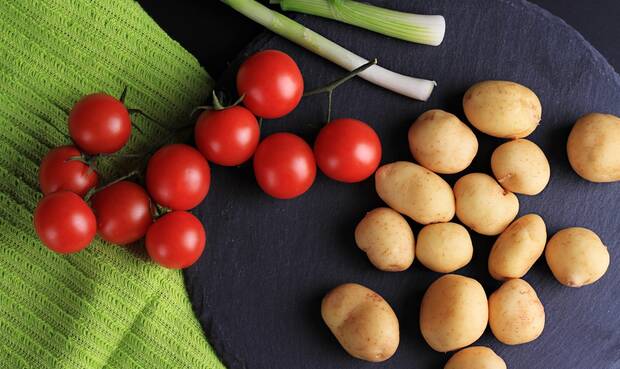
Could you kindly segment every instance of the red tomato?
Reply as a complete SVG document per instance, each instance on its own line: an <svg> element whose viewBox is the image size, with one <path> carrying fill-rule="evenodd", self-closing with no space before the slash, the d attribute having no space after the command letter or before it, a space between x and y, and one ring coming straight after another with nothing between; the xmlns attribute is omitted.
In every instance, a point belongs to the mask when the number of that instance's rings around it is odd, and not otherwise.
<svg viewBox="0 0 620 369"><path fill-rule="evenodd" d="M253 163L255 175L259 185L267 194L280 199L288 199L296 197L307 191L313 183L316 175L316 163L311 149L305 141L296 135L288 133L277 133L269 136L260 143L255 153Z"/></svg>
<svg viewBox="0 0 620 369"><path fill-rule="evenodd" d="M243 103L248 109L258 116L269 119L282 117L295 109L302 97L304 88L303 78L297 65L291 57L281 51L273 50L267 50L258 52L246 59L239 69L236 80L237 88L239 95L245 95Z"/></svg>
<svg viewBox="0 0 620 369"><path fill-rule="evenodd" d="M206 159L217 164L228 166L234 166L239 165L248 160L255 151L259 141L260 132L258 123L255 117L250 111L243 107L239 106L235 106L221 110L208 110L202 113L199 117L195 127L195 139L196 145Z"/></svg>
<svg viewBox="0 0 620 369"><path fill-rule="evenodd" d="M382 150L379 138L375 131L367 124L355 119L338 119L329 123L321 129L314 145L314 152L318 166L325 175L338 181L350 183L361 181L371 176L376 170L380 162Z"/></svg>
<svg viewBox="0 0 620 369"><path fill-rule="evenodd" d="M146 249L152 260L165 267L175 269L185 268L195 263L201 255L204 249L206 241L206 234L203 226L199 220L189 212L183 211L174 211L164 215L155 222L148 230L146 237Z"/></svg>
<svg viewBox="0 0 620 369"><path fill-rule="evenodd" d="M92 197L91 204L97 219L97 224L98 232L101 238L114 244L125 245L134 242L143 237L146 233L148 228L152 223L151 204L150 199L145 190L140 186L132 182L126 181L121 181L99 191Z"/></svg>
<svg viewBox="0 0 620 369"><path fill-rule="evenodd" d="M85 96L75 104L70 113L69 118L69 132L72 139L79 148L88 154L113 153L121 149L127 142L131 134L131 120L128 111L122 102L112 96L102 93L98 93Z"/></svg>
<svg viewBox="0 0 620 369"><path fill-rule="evenodd" d="M161 148L149 160L146 173L146 183L148 191L156 203L173 210L188 210L200 204L207 194L210 186L210 170L207 162L200 152L190 146L183 144L171 144Z"/></svg>
<svg viewBox="0 0 620 369"><path fill-rule="evenodd" d="M72 191L82 197L91 189L97 186L98 180L98 176L96 172L90 169L88 165L76 160L68 160L72 157L76 157L81 155L80 151L76 148L72 146L63 146L50 150L42 160L39 170L39 180L40 188L44 195L62 190Z"/></svg>
<svg viewBox="0 0 620 369"><path fill-rule="evenodd" d="M56 252L64 254L77 252L87 247L94 237L96 232L96 220L92 211L84 200L75 193L67 191L60 191L45 196L38 204L34 214L34 224L37 235L48 248Z"/></svg>

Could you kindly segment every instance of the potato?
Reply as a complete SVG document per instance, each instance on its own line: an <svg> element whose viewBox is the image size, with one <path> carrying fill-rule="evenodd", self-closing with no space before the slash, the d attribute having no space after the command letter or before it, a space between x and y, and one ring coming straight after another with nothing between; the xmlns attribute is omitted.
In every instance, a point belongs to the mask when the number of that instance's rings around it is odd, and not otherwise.
<svg viewBox="0 0 620 369"><path fill-rule="evenodd" d="M571 287L579 287L591 284L597 281L605 274L610 262L610 256L607 248L596 234L589 229L578 227L574 227L561 230L552 237L547 244L545 252L546 261L556 279L562 284Z"/></svg>
<svg viewBox="0 0 620 369"><path fill-rule="evenodd" d="M454 217L455 211L455 202L453 193L448 183L436 174L421 166L410 162L399 161L381 166L375 173L375 185L378 196L393 209L408 216L415 221L421 224L425 224L450 221Z"/></svg>
<svg viewBox="0 0 620 369"><path fill-rule="evenodd" d="M415 251L415 245L414 236L410 226L404 218L397 212L389 208L382 207L373 210L367 213L357 226L355 230L355 238L357 246L366 253L372 264L379 269L385 271L403 271L410 267L414 259Z"/></svg>
<svg viewBox="0 0 620 369"><path fill-rule="evenodd" d="M408 132L408 138L410 150L415 160L426 168L436 173L451 174L459 172L465 169L471 164L478 150L478 141L472 130L454 115L442 110L434 109L423 113L411 126Z"/></svg>
<svg viewBox="0 0 620 369"><path fill-rule="evenodd" d="M547 239L546 227L542 218L536 214L528 214L519 218L509 225L498 238L494 244L489 255L488 264L488 269L492 277L498 280L502 280L523 277L529 270L543 253Z"/></svg>
<svg viewBox="0 0 620 369"><path fill-rule="evenodd" d="M395 352L399 344L399 322L394 312L387 302L379 295L373 291L359 284L348 283L336 287L323 298L321 308L322 318L344 349L352 356L366 361L377 362L388 360Z"/></svg>
<svg viewBox="0 0 620 369"><path fill-rule="evenodd" d="M496 148L491 157L491 167L494 175L503 188L511 192L529 195L535 195L541 193L548 183L550 178L550 168L549 163L543 151L534 143L525 139L519 139L504 143Z"/></svg>
<svg viewBox="0 0 620 369"><path fill-rule="evenodd" d="M535 93L528 88L515 82L503 81L484 81L475 84L468 89L463 98L463 106L466 117L473 126L485 133L495 137L512 139L525 137L534 131L541 119L542 111L541 103Z"/></svg>
<svg viewBox="0 0 620 369"><path fill-rule="evenodd" d="M476 232L481 234L490 236L500 234L515 218L519 209L519 203L517 197L512 193L505 190L490 176L482 173L471 173L460 178L454 185L454 194L456 201L456 214L459 220Z"/></svg>
<svg viewBox="0 0 620 369"><path fill-rule="evenodd" d="M472 346L461 350L456 353L449 359L444 368L445 369L508 369L503 359L496 354L492 349L482 346Z"/></svg>
<svg viewBox="0 0 620 369"><path fill-rule="evenodd" d="M489 298L489 325L495 337L501 342L508 345L514 345L526 343L534 340L539 337L544 328L545 320L545 315L544 308L533 288L525 281L521 279L511 279L501 285Z"/></svg>
<svg viewBox="0 0 620 369"><path fill-rule="evenodd" d="M473 245L469 233L464 227L459 224L453 223L436 223L427 225L420 230L416 252L419 261L430 270L441 273L450 273L468 264L472 258L473 252Z"/></svg>
<svg viewBox="0 0 620 369"><path fill-rule="evenodd" d="M569 135L567 145L567 153L570 164L577 174L583 178L592 182L612 182L620 180L620 118L611 114L592 113L584 116L577 120Z"/></svg>
<svg viewBox="0 0 620 369"><path fill-rule="evenodd" d="M485 292L480 283L471 278L453 274L448 274L441 277L431 284L423 296L420 312L420 329L425 340L435 351L446 352L462 348L476 341L483 333L487 325L488 317L488 306Z"/></svg>

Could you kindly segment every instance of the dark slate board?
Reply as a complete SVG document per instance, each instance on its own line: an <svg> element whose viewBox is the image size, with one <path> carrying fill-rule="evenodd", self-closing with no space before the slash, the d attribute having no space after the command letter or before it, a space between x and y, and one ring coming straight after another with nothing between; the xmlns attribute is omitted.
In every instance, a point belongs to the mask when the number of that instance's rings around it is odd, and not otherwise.
<svg viewBox="0 0 620 369"><path fill-rule="evenodd" d="M335 92L333 117L354 117L370 123L380 135L384 149L383 164L397 160L411 160L406 138L407 128L420 113L431 108L442 108L464 118L460 101L465 90L476 81L488 79L514 80L530 87L539 95L543 106L543 122L530 138L541 146L550 159L552 174L550 185L537 197L519 196L522 214L533 212L543 215L550 234L566 226L586 226L596 231L608 246L612 257L611 269L596 285L572 290L557 283L542 259L525 278L534 286L546 308L547 320L543 335L532 343L512 347L499 344L488 330L476 344L488 345L504 358L510 368L547 369L620 369L620 270L617 266L620 184L592 184L581 179L569 168L564 146L572 123L583 113L598 111L620 115L620 79L603 57L569 26L540 8L520 0L422 1L372 1L406 11L444 14L448 24L445 42L439 47L415 45L319 18L298 16L299 21L363 56L379 58L380 64L405 74L436 79L439 85L428 103L415 102L356 79ZM427 286L439 276L416 263L408 272L388 273L375 270L354 244L353 229L365 212L381 205L372 179L353 185L337 183L319 174L313 187L303 197L288 201L274 200L261 192L254 180L250 164L237 168L213 167L212 189L207 199L196 211L208 230L208 247L199 262L184 273L195 311L213 346L230 369L324 369L371 368L426 369L442 367L449 355L433 352L422 339L418 325L419 302ZM397 312L401 325L401 344L393 359L380 364L365 363L347 356L320 318L320 299L330 289L343 282L359 282L382 294ZM277 36L266 33L253 42L228 71L220 86L230 92L239 60L258 50L273 48L288 52L299 64L309 89L343 75L341 69ZM312 143L325 114L326 97L305 98L295 112L282 119L263 123L263 135L279 131L294 131ZM494 239L475 235L475 259L458 273L478 278L490 294L498 285L486 272L487 253ZM470 171L488 172L491 151L503 141L479 134L480 150ZM451 184L457 176L447 176Z"/></svg>

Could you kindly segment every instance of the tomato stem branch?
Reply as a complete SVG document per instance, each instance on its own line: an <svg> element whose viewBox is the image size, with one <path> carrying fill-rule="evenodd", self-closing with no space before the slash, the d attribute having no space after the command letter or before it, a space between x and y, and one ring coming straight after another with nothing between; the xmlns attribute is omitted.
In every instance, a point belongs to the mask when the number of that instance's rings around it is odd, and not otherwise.
<svg viewBox="0 0 620 369"><path fill-rule="evenodd" d="M328 93L334 90L341 85L364 71L372 66L378 63L377 57L367 63L355 69L344 76L338 79L333 81L325 86L304 93L304 97L318 94L323 93Z"/></svg>
<svg viewBox="0 0 620 369"><path fill-rule="evenodd" d="M325 86L304 93L304 97L315 95L323 93L327 93L328 99L327 122L331 122L332 103L332 99L334 90L343 84L356 76L372 66L377 64L378 60L375 58L367 63L355 69L344 76L338 79L333 81Z"/></svg>
<svg viewBox="0 0 620 369"><path fill-rule="evenodd" d="M89 190L85 197L85 201L89 201L92 197L92 196L101 191L115 184L125 180L132 177L136 176L140 174L140 171L136 169L137 170L133 170L127 174L117 178L115 180L95 189L93 189Z"/></svg>
<svg viewBox="0 0 620 369"><path fill-rule="evenodd" d="M78 155L80 156L72 156L66 159L65 162L72 161L77 161L87 165L89 165L91 164L89 160L84 157L83 155Z"/></svg>
<svg viewBox="0 0 620 369"><path fill-rule="evenodd" d="M129 115L130 114L137 114L141 115L147 119L161 126L163 126L163 124L153 117L146 113L142 110L137 108L128 108ZM138 130L142 133L143 133L138 127L134 124Z"/></svg>

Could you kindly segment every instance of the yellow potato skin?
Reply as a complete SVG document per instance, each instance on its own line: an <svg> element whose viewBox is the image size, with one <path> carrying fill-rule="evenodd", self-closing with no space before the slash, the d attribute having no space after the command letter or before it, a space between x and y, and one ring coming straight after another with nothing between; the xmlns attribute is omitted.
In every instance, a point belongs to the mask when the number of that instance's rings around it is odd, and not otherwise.
<svg viewBox="0 0 620 369"><path fill-rule="evenodd" d="M567 153L570 164L578 175L591 182L614 182L620 180L620 118L611 114L590 113L577 120L570 133L567 143Z"/></svg>
<svg viewBox="0 0 620 369"><path fill-rule="evenodd" d="M406 215L420 224L425 224L450 221L454 217L455 211L455 204L454 195L448 183L436 174L421 166L410 162L400 161L381 166L375 173L375 187L378 195L388 206L400 213Z"/></svg>
<svg viewBox="0 0 620 369"><path fill-rule="evenodd" d="M457 173L467 168L473 160L478 150L478 140L470 128L453 114L437 109L432 109L419 116L411 126L408 132L409 148L415 160L424 167L436 173L447 174Z"/></svg>
<svg viewBox="0 0 620 369"><path fill-rule="evenodd" d="M507 369L506 362L490 348L482 346L472 346L463 349L454 354L448 361L444 367L444 369Z"/></svg>
<svg viewBox="0 0 620 369"><path fill-rule="evenodd" d="M491 236L500 234L513 221L517 214L519 209L519 203L517 197L512 193L503 189L493 178L488 175L481 173L471 173L460 178L454 185L454 194L456 202L456 215L461 222L479 234Z"/></svg>
<svg viewBox="0 0 620 369"><path fill-rule="evenodd" d="M373 210L367 213L365 217L359 222L355 230L355 240L358 247L365 252L373 265L379 269L385 271L402 271L408 269L414 261L415 249L415 241L413 232L404 217L397 212L389 208L382 207Z"/></svg>
<svg viewBox="0 0 620 369"><path fill-rule="evenodd" d="M495 137L512 139L526 137L534 131L541 119L542 113L542 107L540 101L534 92L528 88L515 82L505 81L484 81L475 84L468 89L463 98L463 106L466 117L472 125L482 132Z"/></svg>
<svg viewBox="0 0 620 369"><path fill-rule="evenodd" d="M543 253L547 239L546 226L542 217L536 214L528 214L519 218L509 225L499 237L494 244L490 252L488 262L488 270L493 278L502 281L508 279L523 277L540 257Z"/></svg>
<svg viewBox="0 0 620 369"><path fill-rule="evenodd" d="M380 362L389 359L397 350L399 343L399 322L394 312L388 303L377 293L359 284L348 283L339 286L330 291L322 300L321 311L323 320L345 350L353 357L372 362Z"/></svg>
<svg viewBox="0 0 620 369"><path fill-rule="evenodd" d="M439 352L446 352L456 350L472 344L483 334L488 322L488 306L486 294L480 283L471 278L453 274L448 274L439 278L429 286L422 299L420 313L420 327L422 335L431 348Z"/></svg>
<svg viewBox="0 0 620 369"><path fill-rule="evenodd" d="M465 266L471 261L473 253L473 247L470 235L466 229L458 223L439 223L427 225L420 230L418 237L418 243L416 249L416 254L418 259L424 266L433 271L441 273L450 273Z"/></svg>
<svg viewBox="0 0 620 369"><path fill-rule="evenodd" d="M501 342L508 345L514 345L526 343L534 340L539 337L544 328L545 320L545 315L544 308L535 291L527 282L521 279L512 279L503 283L489 298L489 325L495 337Z"/></svg>
<svg viewBox="0 0 620 369"><path fill-rule="evenodd" d="M497 147L494 151L491 157L491 166L493 174L503 188L511 192L528 195L536 195L543 191L550 179L550 165L543 151L534 143L525 139L517 139L505 143Z"/></svg>
<svg viewBox="0 0 620 369"><path fill-rule="evenodd" d="M559 231L548 241L545 251L545 256L547 263L556 279L562 284L569 287L580 287L594 283L604 275L608 268L610 261L610 256L607 248L593 231L580 227L571 227Z"/></svg>

